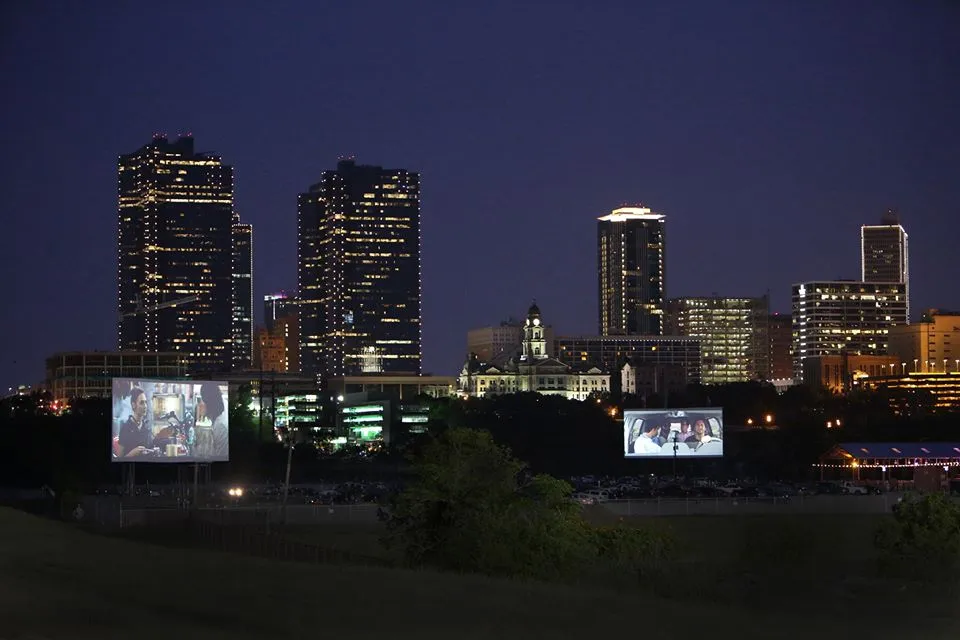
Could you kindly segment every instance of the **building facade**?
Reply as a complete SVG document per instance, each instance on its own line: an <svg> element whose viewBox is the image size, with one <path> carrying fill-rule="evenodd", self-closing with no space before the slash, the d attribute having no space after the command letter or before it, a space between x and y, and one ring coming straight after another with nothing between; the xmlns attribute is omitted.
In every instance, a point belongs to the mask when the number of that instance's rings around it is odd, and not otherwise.
<svg viewBox="0 0 960 640"><path fill-rule="evenodd" d="M665 291L665 216L644 207L622 207L614 210L609 214L598 219L599 334L603 336L630 335L662 335Z"/></svg>
<svg viewBox="0 0 960 640"><path fill-rule="evenodd" d="M694 337L700 339L701 359L701 383L706 384L721 384L769 378L768 340L769 302L766 296L755 298L731 298L714 296L670 299L666 304L666 333L670 335Z"/></svg>
<svg viewBox="0 0 960 640"><path fill-rule="evenodd" d="M457 378L452 376L430 376L364 375L328 379L324 385L332 396L369 393L386 395L403 402L414 402L421 394L437 399L456 395Z"/></svg>
<svg viewBox="0 0 960 640"><path fill-rule="evenodd" d="M500 325L469 330L467 337L467 352L474 354L483 362L488 362L512 355L520 355L524 323L518 320L511 319L500 322ZM547 355L554 355L553 350L554 331L552 327L545 325L544 330L546 341Z"/></svg>
<svg viewBox="0 0 960 640"><path fill-rule="evenodd" d="M268 294L264 296L264 325L268 331L273 330L274 323L277 319L290 317L296 315L297 311L296 297L285 292L281 291L273 294Z"/></svg>
<svg viewBox="0 0 960 640"><path fill-rule="evenodd" d="M855 281L816 281L792 285L793 354L795 379L805 381L803 363L804 359L835 355L888 355L888 335L892 327L907 324L907 309L905 285L901 283L870 283Z"/></svg>
<svg viewBox="0 0 960 640"><path fill-rule="evenodd" d="M116 377L170 379L178 379L187 376L187 363L180 352L134 352L130 351L112 352L93 351L89 352L77 351L57 353L46 359L46 384L55 401L62 404L78 398L110 398L112 394L112 379Z"/></svg>
<svg viewBox="0 0 960 640"><path fill-rule="evenodd" d="M118 346L120 350L180 353L194 372L228 371L232 367L234 327L233 316L233 167L224 164L219 156L195 152L193 137L183 136L172 142L160 135L133 153L118 157Z"/></svg>
<svg viewBox="0 0 960 640"><path fill-rule="evenodd" d="M621 393L638 396L645 398L656 395L662 398L667 397L672 393L683 392L688 384L686 368L678 364L653 364L639 360L630 359L621 367Z"/></svg>
<svg viewBox="0 0 960 640"><path fill-rule="evenodd" d="M490 362L483 362L471 353L459 376L459 391L462 396L479 397L525 392L535 392L547 395L559 395L569 399L585 400L590 397L610 392L610 374L593 365L575 367L550 357L547 352L546 336L539 309L535 303L530 308L524 324L523 337L519 356L512 355Z"/></svg>
<svg viewBox="0 0 960 640"><path fill-rule="evenodd" d="M850 390L856 382L864 378L890 375L900 369L896 357L887 355L870 355L840 354L838 355L825 355L804 359L803 364L803 380L806 385L824 387L835 393L843 393Z"/></svg>
<svg viewBox="0 0 960 640"><path fill-rule="evenodd" d="M298 198L298 304L300 328L300 370L323 379L368 373L420 374L421 365L420 181L418 172L354 164L352 160L339 161L336 170L325 171L318 182Z"/></svg>
<svg viewBox="0 0 960 640"><path fill-rule="evenodd" d="M910 316L909 297L909 263L908 236L896 213L889 210L883 217L880 225L862 225L861 230L861 281L868 282L888 283L893 282L904 284L907 302L907 313L908 321Z"/></svg>
<svg viewBox="0 0 960 640"><path fill-rule="evenodd" d="M252 367L252 352L254 340L253 297L253 225L241 223L239 215L235 213L232 228L233 251L232 256L232 298L233 342L232 369L243 370Z"/></svg>
<svg viewBox="0 0 960 640"><path fill-rule="evenodd" d="M667 336L562 336L555 339L555 353L558 360L570 366L596 366L602 370L620 372L624 363L629 359L636 363L664 366L677 365L683 368L688 384L701 384L701 346L699 338Z"/></svg>
<svg viewBox="0 0 960 640"><path fill-rule="evenodd" d="M933 373L960 372L960 313L941 311L932 308L924 314L920 322L891 328L889 336L889 352L899 358L903 366L904 372Z"/></svg>
<svg viewBox="0 0 960 640"><path fill-rule="evenodd" d="M792 321L791 316L778 313L769 315L767 328L768 340L768 351L769 373L768 380L777 381L792 379L794 375L791 349L792 339Z"/></svg>

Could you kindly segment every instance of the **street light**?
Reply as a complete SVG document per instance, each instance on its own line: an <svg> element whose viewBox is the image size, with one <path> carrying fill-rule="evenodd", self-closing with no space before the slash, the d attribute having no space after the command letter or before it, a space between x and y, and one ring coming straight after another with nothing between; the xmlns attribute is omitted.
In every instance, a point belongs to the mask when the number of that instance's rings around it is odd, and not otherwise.
<svg viewBox="0 0 960 640"><path fill-rule="evenodd" d="M905 375L905 368L907 363L906 362L902 362L901 364L902 370L902 375Z"/></svg>
<svg viewBox="0 0 960 640"><path fill-rule="evenodd" d="M913 360L914 366L914 372L917 372L918 370L918 365L919 359L914 358L916 359Z"/></svg>
<svg viewBox="0 0 960 640"><path fill-rule="evenodd" d="M772 414L767 414L765 417L765 422L768 424L772 424L773 420L773 418Z"/></svg>

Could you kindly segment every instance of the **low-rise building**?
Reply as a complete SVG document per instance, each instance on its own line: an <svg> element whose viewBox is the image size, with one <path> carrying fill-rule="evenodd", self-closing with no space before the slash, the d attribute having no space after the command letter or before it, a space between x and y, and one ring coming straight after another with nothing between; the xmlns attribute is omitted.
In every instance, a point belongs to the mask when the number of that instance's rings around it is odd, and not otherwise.
<svg viewBox="0 0 960 640"><path fill-rule="evenodd" d="M46 359L46 385L54 401L63 404L73 399L94 397L110 398L112 394L112 380L116 377L132 378L177 379L186 377L188 369L184 354L174 352L94 351L57 352Z"/></svg>
<svg viewBox="0 0 960 640"><path fill-rule="evenodd" d="M534 392L580 400L610 392L610 374L595 365L574 366L550 357L546 344L546 333L539 308L533 304L524 323L520 354L484 362L475 354L471 354L464 365L459 378L459 389L461 394L472 397L523 392Z"/></svg>

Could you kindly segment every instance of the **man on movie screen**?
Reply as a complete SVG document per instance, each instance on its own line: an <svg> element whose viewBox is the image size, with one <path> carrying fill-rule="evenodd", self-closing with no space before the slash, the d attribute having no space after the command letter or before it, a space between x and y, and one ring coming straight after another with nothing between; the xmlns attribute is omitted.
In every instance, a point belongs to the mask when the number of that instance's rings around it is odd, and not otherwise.
<svg viewBox="0 0 960 640"><path fill-rule="evenodd" d="M146 421L147 410L148 406L145 391L139 387L135 387L131 390L130 401L132 413L128 419L121 427L119 433L119 443L121 450L121 457L128 458L141 456L152 447L152 436L150 428Z"/></svg>

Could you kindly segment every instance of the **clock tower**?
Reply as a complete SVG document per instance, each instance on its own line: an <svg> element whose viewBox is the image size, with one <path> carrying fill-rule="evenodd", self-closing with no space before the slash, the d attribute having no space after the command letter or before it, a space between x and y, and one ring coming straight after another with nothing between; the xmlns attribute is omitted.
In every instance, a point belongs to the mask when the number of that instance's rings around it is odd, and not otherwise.
<svg viewBox="0 0 960 640"><path fill-rule="evenodd" d="M523 326L523 334L521 360L523 362L528 362L547 359L547 352L545 334L545 330L542 322L539 308L534 301L528 311L528 315Z"/></svg>

